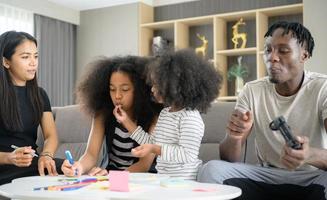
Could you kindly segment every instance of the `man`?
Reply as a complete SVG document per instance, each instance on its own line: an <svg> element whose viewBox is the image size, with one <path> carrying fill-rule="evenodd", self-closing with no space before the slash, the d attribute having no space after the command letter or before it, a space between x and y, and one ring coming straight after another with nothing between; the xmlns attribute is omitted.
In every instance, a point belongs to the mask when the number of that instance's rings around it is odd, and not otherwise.
<svg viewBox="0 0 327 200"><path fill-rule="evenodd" d="M237 186L242 189L241 199L327 199L327 175L325 171L327 167L327 76L321 74L304 71L304 63L311 57L314 46L314 41L310 33L305 27L298 23L278 22L270 27L265 36L266 40L265 44L264 59L268 73L268 77L247 83L238 98L235 109L228 124L226 137L220 146L221 159L232 162L238 162L241 158L241 150L249 134L255 134L256 151L260 166L256 166L239 163L231 163L223 161L210 161L201 168L198 175L198 180L202 182L212 182ZM296 136L296 140L303 146L297 150L287 146L279 131L272 131L269 127L270 122L281 115L283 115Z"/></svg>

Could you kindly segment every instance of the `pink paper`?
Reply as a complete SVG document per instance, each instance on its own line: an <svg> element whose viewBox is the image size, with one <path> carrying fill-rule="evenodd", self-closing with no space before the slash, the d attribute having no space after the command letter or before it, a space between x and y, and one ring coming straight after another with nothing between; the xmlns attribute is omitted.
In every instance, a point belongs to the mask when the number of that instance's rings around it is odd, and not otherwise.
<svg viewBox="0 0 327 200"><path fill-rule="evenodd" d="M191 191L198 192L215 192L218 190L214 188L196 188Z"/></svg>
<svg viewBox="0 0 327 200"><path fill-rule="evenodd" d="M129 172L127 171L120 171L110 170L109 173L109 182L110 184L109 189L112 191L129 192L128 182L129 180Z"/></svg>

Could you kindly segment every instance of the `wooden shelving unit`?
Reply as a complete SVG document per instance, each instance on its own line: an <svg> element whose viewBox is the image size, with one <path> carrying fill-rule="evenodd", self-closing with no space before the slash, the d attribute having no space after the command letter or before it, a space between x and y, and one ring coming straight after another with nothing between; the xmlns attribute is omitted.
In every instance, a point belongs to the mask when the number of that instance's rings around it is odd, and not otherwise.
<svg viewBox="0 0 327 200"><path fill-rule="evenodd" d="M173 36L173 42L176 49L189 48L190 46L190 30L194 27L206 25L212 28L212 38L208 41L212 42L213 53L208 57L213 60L217 68L221 71L224 76L224 82L218 100L230 101L236 99L227 80L227 75L228 67L232 65L229 61L238 56L248 56L248 59L253 60L253 66L247 66L251 67L252 79L247 81L254 80L266 76L266 71L262 56L264 52L264 36L270 24L270 19L274 17L278 17L287 20L287 16L295 15L299 15L299 21L303 20L303 4L297 4L243 11L219 14L215 15L187 18L157 22L153 22L153 7L140 3L140 8L139 50L139 55L144 56L151 55L151 51L152 39L157 31L171 31ZM243 49L236 49L230 48L231 38L227 36L231 31L228 27L229 25L234 23L241 18L242 17L245 22L253 22L255 27L254 34L250 35L248 33L248 38L253 36L254 45L250 45Z"/></svg>

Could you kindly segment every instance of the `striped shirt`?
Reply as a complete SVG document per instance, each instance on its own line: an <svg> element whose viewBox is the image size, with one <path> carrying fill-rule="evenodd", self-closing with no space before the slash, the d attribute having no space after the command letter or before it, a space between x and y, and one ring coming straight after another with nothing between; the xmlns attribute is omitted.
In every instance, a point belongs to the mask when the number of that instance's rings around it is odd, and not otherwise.
<svg viewBox="0 0 327 200"><path fill-rule="evenodd" d="M133 164L138 161L138 158L133 157L131 153L131 149L139 145L133 140L129 137L129 133L117 127L115 129L115 133L111 135L113 136L112 141L111 150L109 154L109 169L121 169L123 170L127 168Z"/></svg>
<svg viewBox="0 0 327 200"><path fill-rule="evenodd" d="M199 150L204 131L204 123L198 110L189 110L183 109L176 112L169 112L169 107L163 109L160 114L154 131L151 135L145 132L140 126L129 136L140 144L150 143L160 145L161 147L161 155L158 156L156 170L157 168L158 173L166 174L172 177L179 177L185 179L195 180L198 170L202 163L202 161L198 159Z"/></svg>

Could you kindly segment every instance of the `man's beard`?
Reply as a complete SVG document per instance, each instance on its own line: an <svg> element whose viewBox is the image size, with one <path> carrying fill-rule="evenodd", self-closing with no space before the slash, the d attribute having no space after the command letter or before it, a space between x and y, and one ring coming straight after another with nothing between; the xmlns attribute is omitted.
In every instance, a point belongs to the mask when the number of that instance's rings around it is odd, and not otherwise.
<svg viewBox="0 0 327 200"><path fill-rule="evenodd" d="M270 82L275 84L279 83L279 80L275 77L271 76L271 74L268 74L269 78L269 80Z"/></svg>
<svg viewBox="0 0 327 200"><path fill-rule="evenodd" d="M269 77L269 81L272 83L276 84L280 82L278 80L273 78L274 77Z"/></svg>

